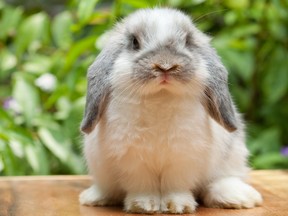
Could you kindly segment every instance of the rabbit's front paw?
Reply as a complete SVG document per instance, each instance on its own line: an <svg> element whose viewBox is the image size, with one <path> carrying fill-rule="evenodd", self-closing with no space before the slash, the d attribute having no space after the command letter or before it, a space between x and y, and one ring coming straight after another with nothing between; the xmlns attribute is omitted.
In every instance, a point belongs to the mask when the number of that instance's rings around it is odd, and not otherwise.
<svg viewBox="0 0 288 216"><path fill-rule="evenodd" d="M125 200L125 209L127 212L136 213L146 213L150 214L154 213L159 212L160 208L160 196L156 194L128 194Z"/></svg>
<svg viewBox="0 0 288 216"><path fill-rule="evenodd" d="M90 206L99 206L114 205L118 204L118 201L106 198L94 185L89 188L85 190L80 194L79 198L80 204Z"/></svg>
<svg viewBox="0 0 288 216"><path fill-rule="evenodd" d="M161 212L166 213L178 214L187 213L187 214L192 213L194 212L197 206L197 203L194 198L192 194L193 193L187 192L183 193L170 193L166 195L163 196L161 202Z"/></svg>
<svg viewBox="0 0 288 216"><path fill-rule="evenodd" d="M204 196L204 201L205 205L209 207L224 208L234 208L238 209L245 208L252 208L261 205L262 201L262 198L259 192L258 192L252 187L239 179L234 177L226 178L217 181L211 184L208 188L207 192Z"/></svg>

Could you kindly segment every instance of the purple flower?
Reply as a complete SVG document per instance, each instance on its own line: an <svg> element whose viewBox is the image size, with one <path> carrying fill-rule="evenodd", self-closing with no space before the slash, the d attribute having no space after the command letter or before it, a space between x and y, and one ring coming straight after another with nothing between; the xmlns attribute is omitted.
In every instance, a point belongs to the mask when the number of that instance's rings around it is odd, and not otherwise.
<svg viewBox="0 0 288 216"><path fill-rule="evenodd" d="M3 104L3 108L7 110L10 108L10 105L12 98L10 97L8 98L5 100L4 100Z"/></svg>
<svg viewBox="0 0 288 216"><path fill-rule="evenodd" d="M14 98L10 97L6 99L3 104L3 108L7 110L11 110L15 112L16 113L21 113L21 108L17 101Z"/></svg>
<svg viewBox="0 0 288 216"><path fill-rule="evenodd" d="M284 146L281 150L281 154L284 156L288 157L288 146Z"/></svg>

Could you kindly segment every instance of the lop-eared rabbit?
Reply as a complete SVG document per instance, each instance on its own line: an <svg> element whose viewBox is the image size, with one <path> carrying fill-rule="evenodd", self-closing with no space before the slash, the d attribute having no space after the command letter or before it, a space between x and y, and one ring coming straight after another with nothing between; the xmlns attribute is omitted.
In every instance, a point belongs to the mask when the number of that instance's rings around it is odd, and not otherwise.
<svg viewBox="0 0 288 216"><path fill-rule="evenodd" d="M191 213L195 211L198 198L208 207L233 208L252 208L261 204L262 200L261 195L252 187L245 182L249 169L247 165L248 152L245 143L244 125L231 98L227 84L228 73L206 35L197 29L189 17L177 10L156 8L137 11L121 21L107 35L106 44L88 71L88 88L85 113L81 127L84 134L84 152L89 171L93 178L93 185L80 194L80 204L102 206L123 203L125 211L136 213Z"/></svg>

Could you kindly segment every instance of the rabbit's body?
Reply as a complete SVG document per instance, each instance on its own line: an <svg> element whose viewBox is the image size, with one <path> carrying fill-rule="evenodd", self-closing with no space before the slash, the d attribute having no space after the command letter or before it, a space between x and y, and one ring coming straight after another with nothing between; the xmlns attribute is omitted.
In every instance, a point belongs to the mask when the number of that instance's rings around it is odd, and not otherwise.
<svg viewBox="0 0 288 216"><path fill-rule="evenodd" d="M193 212L196 207L195 195L201 197L207 206L249 208L261 203L261 197L259 193L242 181L247 175L246 159L248 152L246 148L243 127L241 120L228 96L225 100L229 106L224 105L214 110L213 94L207 103L203 102L203 94L211 77L210 66L224 70L217 59L206 62L201 57L204 53L192 55L184 49L165 47L155 54L152 48L160 45L154 44L145 53L146 57L135 54L137 65L131 65L129 58L129 53L117 53L111 50L111 55L119 55L114 64L107 66L112 72L108 78L110 87L105 86L105 82L100 88L109 89L109 95L102 95L99 106L102 110L100 114L97 107L90 112L89 107L91 103L86 106L86 118L81 128L86 132L84 152L89 170L94 180L94 185L82 193L80 197L80 203L88 205L106 205L118 202L124 201L126 211L143 213L148 212L187 213ZM166 9L158 9L157 16L168 12L178 16L180 21L187 24L187 18L177 11ZM144 72L150 64L150 54L154 60L151 70L155 69L165 71L165 76L150 75L150 68L145 76ZM100 67L97 62L90 69L93 73L88 74L88 78L95 79L93 71ZM197 42L204 43L204 51L206 51L206 39L199 38ZM105 52L97 59L102 62L107 56ZM88 93L94 98L103 92ZM146 83L139 85L140 79L149 79ZM228 94L224 88L219 94ZM214 51L208 50L212 54L208 59L214 56ZM90 126L95 124L93 119L97 119L97 126ZM185 57L178 58L178 52ZM165 63L158 64L163 58ZM131 18L129 22L136 23ZM133 46L139 46L135 41ZM233 117L228 115L234 112ZM226 111L219 114L222 109ZM179 70L183 75L178 75ZM101 79L96 82L101 84ZM94 84L89 87L95 88Z"/></svg>
<svg viewBox="0 0 288 216"><path fill-rule="evenodd" d="M161 187L165 188L165 177L173 168L171 183L167 182L167 187L176 183L179 188L186 188L195 189L196 185L218 177L224 175L233 175L242 176L246 174L246 170L245 159L247 155L247 151L243 144L243 135L236 136L228 132L207 115L202 105L191 98L187 97L183 98L173 98L173 95L166 95L164 94L157 97L139 99L139 98L127 102L126 98L118 98L112 101L112 102L93 132L86 137L85 153L91 171L96 170L101 158L111 165L109 172L114 173L113 181L117 182L120 188L126 189L143 187L143 190L147 190L151 187L156 186L158 191ZM147 178L152 185L142 184L136 180L134 175L143 180Z"/></svg>

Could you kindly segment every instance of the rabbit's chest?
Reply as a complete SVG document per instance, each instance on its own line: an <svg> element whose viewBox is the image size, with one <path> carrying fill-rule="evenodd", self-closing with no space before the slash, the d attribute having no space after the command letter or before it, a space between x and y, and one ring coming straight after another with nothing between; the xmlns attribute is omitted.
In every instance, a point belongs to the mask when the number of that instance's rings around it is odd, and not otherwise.
<svg viewBox="0 0 288 216"><path fill-rule="evenodd" d="M128 107L120 103L110 104L107 113L107 123L110 132L114 132L108 138L109 147L120 157L126 155L132 154L147 161L160 156L163 160L167 160L166 156L171 156L180 157L187 154L196 153L205 149L208 142L210 130L207 131L208 117L201 104L197 104L187 101L173 101L165 103L161 103L161 101L150 102L152 103L136 103Z"/></svg>
<svg viewBox="0 0 288 216"><path fill-rule="evenodd" d="M120 105L110 106L107 111L106 120L106 125L111 133L105 137L104 147L115 160L115 166L122 170L124 166L126 173L128 169L132 172L139 170L147 169L160 176L167 167L175 166L184 168L179 170L179 172L185 172L184 167L194 170L195 176L199 167L204 167L209 157L210 131L205 128L209 122L208 118L201 105L187 102L183 103L177 104L167 103L164 105L159 103L151 104L136 104L128 108Z"/></svg>

